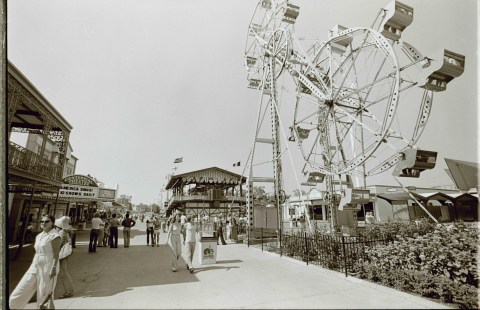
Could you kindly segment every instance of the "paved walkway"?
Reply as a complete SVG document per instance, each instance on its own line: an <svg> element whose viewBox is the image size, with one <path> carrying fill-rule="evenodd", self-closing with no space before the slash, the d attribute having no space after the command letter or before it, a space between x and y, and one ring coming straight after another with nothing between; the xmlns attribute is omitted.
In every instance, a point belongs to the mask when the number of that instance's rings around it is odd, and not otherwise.
<svg viewBox="0 0 480 310"><path fill-rule="evenodd" d="M447 306L429 300L351 277L345 278L344 274L328 270L274 254L241 244L218 245L217 264L200 266L197 252L195 256L194 265L198 267L193 275L186 269L184 261L181 262L179 272L171 272L169 248L165 244L166 234L162 234L160 247L146 246L145 224L139 221L132 231L131 247L123 248L122 231L119 232L119 245L117 249L97 247L97 253L88 254L88 231L77 231L77 246L69 261L69 270L75 284L74 298L54 300L57 309L223 309L231 308L248 309L288 309L303 308L332 309L337 308L348 309L441 309ZM9 293L13 290L31 261L33 250L31 245L26 247L19 258L9 264ZM63 287L58 283L55 294L57 299L63 292ZM30 303L27 308L34 309L36 304Z"/></svg>

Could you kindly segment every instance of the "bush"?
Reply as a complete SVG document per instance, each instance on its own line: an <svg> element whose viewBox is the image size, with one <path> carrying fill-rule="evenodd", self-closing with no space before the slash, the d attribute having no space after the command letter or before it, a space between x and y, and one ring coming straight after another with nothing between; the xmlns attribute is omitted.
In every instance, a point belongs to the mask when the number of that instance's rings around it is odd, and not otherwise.
<svg viewBox="0 0 480 310"><path fill-rule="evenodd" d="M417 221L408 222L397 220L390 220L386 222L378 223L373 224L369 225L363 229L356 229L355 233L360 237L379 238L383 238L387 237L393 240L397 240L398 237L412 237L422 236L435 230L435 224L427 219L421 219Z"/></svg>
<svg viewBox="0 0 480 310"><path fill-rule="evenodd" d="M382 225L377 225L363 233L371 231L374 235L391 234L396 231L398 232L393 239L394 241L385 246L366 247L364 258L356 263L355 267L359 277L403 290L413 292L426 297L439 299L445 302L454 303L466 308L478 308L478 276L476 259L478 254L478 230L461 222L449 225L431 225L426 223L416 224L403 224L396 222L392 222ZM419 231L414 231L416 226Z"/></svg>

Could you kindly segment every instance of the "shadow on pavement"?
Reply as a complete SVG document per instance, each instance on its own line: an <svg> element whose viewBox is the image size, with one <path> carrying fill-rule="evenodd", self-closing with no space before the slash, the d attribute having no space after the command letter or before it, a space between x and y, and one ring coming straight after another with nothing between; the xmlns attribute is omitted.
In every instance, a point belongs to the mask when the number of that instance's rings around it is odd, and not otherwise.
<svg viewBox="0 0 480 310"><path fill-rule="evenodd" d="M238 266L232 267L213 266L207 266L209 267L202 267L194 268L194 273L192 274L196 274L199 273L203 271L215 270L224 269L227 271L231 269L238 268L239 268ZM219 263L221 262L216 262Z"/></svg>
<svg viewBox="0 0 480 310"><path fill-rule="evenodd" d="M221 260L217 261L217 264L221 264L236 263L240 263L244 261L241 260Z"/></svg>
<svg viewBox="0 0 480 310"><path fill-rule="evenodd" d="M166 233L161 234L160 246L146 246L146 231L141 229L132 228L130 248L123 247L123 232L119 228L118 248L98 247L96 253L88 253L88 248L90 229L77 231L77 243L72 255L68 259L68 269L74 284L74 298L83 297L97 297L110 296L139 287L181 283L198 281L198 279L186 269L186 263L183 258L178 259L178 272L171 272L171 250L165 243ZM8 272L8 295L11 293L31 263L34 253L33 245L29 245L22 249L22 253L16 261L9 261ZM59 279L55 291L55 300L64 293L63 285ZM16 253L14 248L11 252L10 255Z"/></svg>
<svg viewBox="0 0 480 310"><path fill-rule="evenodd" d="M181 283L198 281L196 277L186 269L186 264L182 257L178 260L178 272L171 272L171 253L168 246L161 243L159 247L148 247L144 245L131 245L127 249L119 242L119 248L97 248L97 253L88 253L87 246L80 246L68 261L68 269L74 282L75 290L74 297L99 297L110 296L139 287ZM58 282L55 294L59 296L63 294L63 286Z"/></svg>

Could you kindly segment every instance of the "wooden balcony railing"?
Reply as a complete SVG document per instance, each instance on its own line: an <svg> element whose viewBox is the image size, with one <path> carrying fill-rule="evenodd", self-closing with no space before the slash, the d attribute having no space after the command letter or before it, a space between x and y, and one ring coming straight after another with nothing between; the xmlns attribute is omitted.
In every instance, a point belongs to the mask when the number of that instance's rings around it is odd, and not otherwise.
<svg viewBox="0 0 480 310"><path fill-rule="evenodd" d="M209 201L213 199L207 195L175 195L171 198L171 202L189 201L200 200ZM246 201L246 197L234 196L225 196L220 200L225 201L244 202Z"/></svg>
<svg viewBox="0 0 480 310"><path fill-rule="evenodd" d="M15 167L34 174L35 175L47 178L56 181L62 181L62 170L59 164L54 162L35 153L19 145L9 141L8 152L8 163L9 167Z"/></svg>

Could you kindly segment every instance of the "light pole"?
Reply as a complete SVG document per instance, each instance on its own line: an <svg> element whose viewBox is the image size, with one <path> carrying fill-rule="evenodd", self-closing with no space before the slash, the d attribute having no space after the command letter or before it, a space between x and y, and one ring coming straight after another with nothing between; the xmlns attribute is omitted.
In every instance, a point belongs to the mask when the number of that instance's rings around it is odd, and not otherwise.
<svg viewBox="0 0 480 310"><path fill-rule="evenodd" d="M165 210L163 200L163 192L165 191L164 188L166 186L162 185L162 189L160 191L160 200L161 206L160 204L161 209L161 211L162 209L165 214Z"/></svg>

